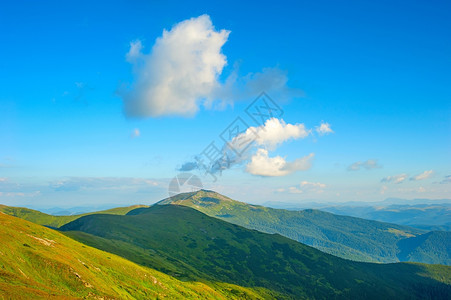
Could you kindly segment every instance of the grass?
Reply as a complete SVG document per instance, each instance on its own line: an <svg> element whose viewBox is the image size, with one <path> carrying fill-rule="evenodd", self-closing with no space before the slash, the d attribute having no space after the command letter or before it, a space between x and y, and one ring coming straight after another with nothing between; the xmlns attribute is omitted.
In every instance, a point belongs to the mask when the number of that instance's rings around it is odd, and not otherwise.
<svg viewBox="0 0 451 300"><path fill-rule="evenodd" d="M155 270L139 265L113 254L96 249L80 243L54 230L14 217L0 213L0 240L2 244L0 250L0 298L7 299L44 299L53 298L76 299L84 298L109 299L185 299L189 298L204 299L252 299L271 298L265 290L254 290L226 283L214 282L205 283L192 281L184 282Z"/></svg>
<svg viewBox="0 0 451 300"><path fill-rule="evenodd" d="M94 212L77 215L63 216L55 216L43 213L39 211L21 207L15 207L0 205L0 212L21 218L37 224L43 225L54 228L58 228L70 222L83 216L102 213L102 214L125 215L130 211L137 208L144 208L149 206L141 205L136 205L125 207L119 207L97 212Z"/></svg>
<svg viewBox="0 0 451 300"><path fill-rule="evenodd" d="M147 208L141 208L131 211L126 216L112 215L93 215L80 218L62 227L67 235L89 245L117 254L141 265L151 267L185 281L222 282L258 289L265 288L274 292L277 297L330 299L355 298L378 299L382 298L421 299L432 297L445 300L451 292L451 267L435 265L411 264L402 263L385 265L353 262L332 256L277 234L267 234L243 228L206 215L188 207L173 205L158 205Z"/></svg>

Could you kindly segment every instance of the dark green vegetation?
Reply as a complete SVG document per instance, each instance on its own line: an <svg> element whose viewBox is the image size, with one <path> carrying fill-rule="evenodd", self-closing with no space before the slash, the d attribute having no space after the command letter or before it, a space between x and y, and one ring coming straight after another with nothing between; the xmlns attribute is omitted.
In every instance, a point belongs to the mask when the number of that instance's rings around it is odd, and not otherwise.
<svg viewBox="0 0 451 300"><path fill-rule="evenodd" d="M393 298L402 299L447 299L451 291L451 267L435 265L409 264L393 264L385 265L354 262L332 256L277 234L267 234L243 228L206 215L191 208L177 205L158 205L148 208L139 208L131 211L126 215L91 215L82 217L60 228L69 236L88 245L117 254L141 265L148 266L186 281L225 282L253 288L259 292L262 287L272 290L275 294L269 297L332 299L336 298L381 299Z"/></svg>
<svg viewBox="0 0 451 300"><path fill-rule="evenodd" d="M398 255L399 259L405 261L421 261L425 263L435 263L438 259L443 263L441 264L451 265L451 232L445 231L433 231L419 236L406 239L399 241L399 248L403 250Z"/></svg>
<svg viewBox="0 0 451 300"><path fill-rule="evenodd" d="M239 202L214 192L202 190L197 192L180 194L159 202L159 204L173 204L191 207L206 214L250 229L254 229L268 233L277 233L313 247L330 254L349 259L368 262L392 262L405 261L444 264L450 264L450 235L443 235L445 242L438 239L428 239L428 243L422 243L420 247L411 247L410 243L401 241L415 237L422 241L426 236L425 231L410 227L345 216L337 215L317 210L294 211L279 209L275 209Z"/></svg>
<svg viewBox="0 0 451 300"><path fill-rule="evenodd" d="M54 228L58 228L65 224L70 222L82 216L93 214L106 214L125 215L131 210L142 207L148 207L143 205L137 205L126 207L120 207L102 211L78 215L62 216L55 216L43 213L39 211L21 207L15 207L0 205L0 212L27 220L40 225L43 225Z"/></svg>
<svg viewBox="0 0 451 300"><path fill-rule="evenodd" d="M322 210L337 214L352 216L368 219L405 225L427 230L434 230L451 231L451 203L441 203L439 204L424 204L402 205L384 205L359 207L355 206L333 206L322 208Z"/></svg>
<svg viewBox="0 0 451 300"><path fill-rule="evenodd" d="M258 291L229 284L214 282L203 283L197 282L183 282L167 275L149 268L138 265L118 256L84 245L54 230L14 217L0 213L0 299L79 299L83 298L98 299L185 299L189 298L204 299L253 299L270 298L271 294L262 289Z"/></svg>

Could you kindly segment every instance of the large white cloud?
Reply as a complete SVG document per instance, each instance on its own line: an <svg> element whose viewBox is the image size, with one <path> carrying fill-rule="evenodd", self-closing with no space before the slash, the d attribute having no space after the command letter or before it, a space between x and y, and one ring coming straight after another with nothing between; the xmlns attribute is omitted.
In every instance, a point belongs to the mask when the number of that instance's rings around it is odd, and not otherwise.
<svg viewBox="0 0 451 300"><path fill-rule="evenodd" d="M263 91L269 92L280 101L292 97L302 96L302 91L287 87L287 73L277 68L264 68L262 72L256 72L240 77L237 68L222 82L218 79L227 63L227 57L220 51L229 38L230 30L215 30L209 15L203 15L196 18L192 18L181 22L175 25L169 30L164 30L162 36L158 38L148 54L143 53L143 46L140 40L132 42L125 59L133 65L134 83L130 86L120 88L118 92L123 101L125 114L130 117L155 117L168 115L193 116L202 104L206 109L220 107L236 101L255 97Z"/></svg>
<svg viewBox="0 0 451 300"><path fill-rule="evenodd" d="M129 116L148 117L146 116L176 115L191 116L199 110L199 101L209 97L218 86L218 78L227 62L226 58L221 52L221 48L227 40L230 32L226 30L216 31L208 15L202 16L183 21L175 25L170 31L164 30L162 37L157 39L150 54L143 54L141 42L139 41L132 43L126 59L133 64L136 80L131 89L119 92L124 102L125 113Z"/></svg>
<svg viewBox="0 0 451 300"><path fill-rule="evenodd" d="M255 155L252 156L249 163L246 166L246 171L251 174L255 175L264 176L284 176L300 170L308 170L311 166L311 162L315 154L312 153L304 157L299 158L291 162L287 162L282 156L269 157L267 149L258 149Z"/></svg>

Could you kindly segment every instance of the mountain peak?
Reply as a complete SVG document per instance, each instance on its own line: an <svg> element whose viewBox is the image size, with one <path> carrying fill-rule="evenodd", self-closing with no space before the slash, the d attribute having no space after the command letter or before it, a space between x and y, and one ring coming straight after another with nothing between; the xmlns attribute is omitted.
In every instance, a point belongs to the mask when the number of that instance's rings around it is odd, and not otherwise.
<svg viewBox="0 0 451 300"><path fill-rule="evenodd" d="M188 192L182 193L169 197L158 202L155 204L162 205L170 204L181 205L189 205L187 206L195 205L199 203L204 203L204 204L209 202L217 204L224 202L222 201L231 202L240 202L220 194L214 191L205 189L201 189L193 192Z"/></svg>

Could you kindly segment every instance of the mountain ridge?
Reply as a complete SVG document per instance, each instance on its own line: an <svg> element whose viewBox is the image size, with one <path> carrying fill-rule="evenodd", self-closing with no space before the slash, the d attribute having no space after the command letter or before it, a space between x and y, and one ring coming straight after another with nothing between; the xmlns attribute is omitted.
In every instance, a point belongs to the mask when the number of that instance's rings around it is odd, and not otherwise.
<svg viewBox="0 0 451 300"><path fill-rule="evenodd" d="M335 257L277 234L268 234L244 228L207 215L189 207L178 205L155 205L148 208L134 210L125 215L93 215L85 216L65 225L60 229L68 236L94 247L117 254L140 264L150 266L166 273L188 280L215 280L255 288L265 287L287 298L355 298L365 295L367 299L394 298L424 298L427 293L432 293L437 298L444 298L451 290L451 267L435 265L411 264L393 264L385 265L354 262Z"/></svg>
<svg viewBox="0 0 451 300"><path fill-rule="evenodd" d="M234 200L228 197L209 190L198 190L200 191L180 194L159 201L155 205L175 204L191 207L206 214L238 225L268 233L277 233L316 248L327 253L354 260L370 262L397 262L404 258L410 261L450 264L451 252L451 246L442 245L440 251L446 255L435 255L431 253L432 257L421 255L397 255L401 252L405 252L405 249L400 249L404 244L398 242L403 239L419 236L428 232L421 229L395 224L341 215L337 215L319 210L309 209L301 211L292 211L265 207Z"/></svg>

